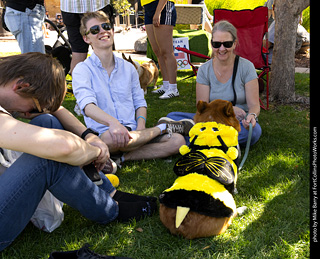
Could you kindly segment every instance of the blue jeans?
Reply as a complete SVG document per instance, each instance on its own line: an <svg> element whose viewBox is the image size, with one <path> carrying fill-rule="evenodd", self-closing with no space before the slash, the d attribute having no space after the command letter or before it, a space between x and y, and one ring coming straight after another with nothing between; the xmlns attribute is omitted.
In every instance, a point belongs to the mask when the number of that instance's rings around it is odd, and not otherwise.
<svg viewBox="0 0 320 259"><path fill-rule="evenodd" d="M5 23L17 40L22 53L33 52L38 52L45 53L44 39L43 36L42 27L45 17L45 6L37 4L32 10L28 9L28 8L23 12L13 9L9 7L6 7L5 19Z"/></svg>
<svg viewBox="0 0 320 259"><path fill-rule="evenodd" d="M195 113L177 112L171 112L166 116L176 121L183 119L193 119ZM241 131L239 132L238 139L239 145L243 147L246 146L247 140L248 140L249 130L245 129L241 122L240 121ZM259 139L262 133L262 131L261 127L258 122L257 122L255 127L253 128L252 132L252 136L250 144L251 145L255 144ZM184 137L188 139L186 139L187 145L191 142L189 142L189 137Z"/></svg>
<svg viewBox="0 0 320 259"><path fill-rule="evenodd" d="M22 231L28 223L35 211L46 190L48 190L57 198L63 202L76 209L85 217L98 223L105 224L115 219L118 215L118 204L108 195L115 190L115 189L107 178L100 172L103 184L98 187L90 180L79 167L44 159L29 154L23 153L0 177L0 251L6 248ZM46 114L34 118L31 123L42 127L63 129L60 123L54 116Z"/></svg>

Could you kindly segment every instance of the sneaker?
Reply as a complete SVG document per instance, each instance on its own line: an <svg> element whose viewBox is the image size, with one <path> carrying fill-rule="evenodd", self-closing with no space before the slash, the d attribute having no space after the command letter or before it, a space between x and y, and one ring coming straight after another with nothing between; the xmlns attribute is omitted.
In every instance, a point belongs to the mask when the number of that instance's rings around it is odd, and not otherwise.
<svg viewBox="0 0 320 259"><path fill-rule="evenodd" d="M179 91L177 89L173 90L172 89L168 89L164 94L159 97L159 99L169 99L175 97L179 97Z"/></svg>
<svg viewBox="0 0 320 259"><path fill-rule="evenodd" d="M106 163L105 167L101 170L104 174L115 174L117 170L117 164L111 159L109 159Z"/></svg>
<svg viewBox="0 0 320 259"><path fill-rule="evenodd" d="M160 118L157 124L161 124L163 123L167 124L167 126L166 133L170 133L168 134L175 133L179 133L184 136L188 136L190 130L195 124L193 120L189 119L183 119L179 121L175 121L167 117L164 117Z"/></svg>
<svg viewBox="0 0 320 259"><path fill-rule="evenodd" d="M89 244L85 244L83 247L78 250L68 251L58 252L60 251L55 251L51 253L49 259L61 259L70 258L68 259L77 258L81 259L79 258L86 259L84 258L91 259L131 259L127 257L122 257L110 256L98 254L88 248L91 246Z"/></svg>
<svg viewBox="0 0 320 259"><path fill-rule="evenodd" d="M160 88L157 89L152 91L152 93L159 94L164 94L167 90L167 88L162 85L161 84Z"/></svg>
<svg viewBox="0 0 320 259"><path fill-rule="evenodd" d="M90 164L85 166L83 166L83 170L90 180L97 185L101 185L103 182L103 181L100 176L99 173L93 163Z"/></svg>

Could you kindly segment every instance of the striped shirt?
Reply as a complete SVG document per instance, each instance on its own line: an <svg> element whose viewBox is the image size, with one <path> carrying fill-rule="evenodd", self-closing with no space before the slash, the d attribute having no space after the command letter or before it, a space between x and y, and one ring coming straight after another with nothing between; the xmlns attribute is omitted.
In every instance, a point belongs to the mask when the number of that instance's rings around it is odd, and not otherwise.
<svg viewBox="0 0 320 259"><path fill-rule="evenodd" d="M157 1L155 0L141 0L141 5L143 6L152 2ZM176 1L174 0L169 0L169 1L174 3Z"/></svg>
<svg viewBox="0 0 320 259"><path fill-rule="evenodd" d="M65 12L74 13L79 13L94 12L99 10L103 8L107 5L110 4L110 0L60 0L60 7L61 11Z"/></svg>

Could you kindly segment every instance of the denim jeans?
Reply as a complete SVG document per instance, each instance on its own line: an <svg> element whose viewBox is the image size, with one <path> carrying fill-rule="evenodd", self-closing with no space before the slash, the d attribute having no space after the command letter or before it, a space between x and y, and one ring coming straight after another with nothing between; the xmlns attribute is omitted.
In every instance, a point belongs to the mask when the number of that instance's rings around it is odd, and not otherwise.
<svg viewBox="0 0 320 259"><path fill-rule="evenodd" d="M48 190L58 199L72 207L80 211L83 216L98 223L105 224L115 219L118 215L118 204L108 195L115 189L105 175L100 173L104 183L98 187L90 180L79 167L73 166L67 164L40 158L29 154L23 153L0 177L0 251L10 245L26 226L31 218L46 190ZM32 124L44 127L62 129L60 122L53 115L45 115L41 115L32 120Z"/></svg>
<svg viewBox="0 0 320 259"><path fill-rule="evenodd" d="M42 26L45 18L45 7L38 4L31 10L27 8L24 12L13 9L9 7L6 7L5 19L5 23L17 40L22 53L33 52L38 52L45 53L44 38L42 30Z"/></svg>
<svg viewBox="0 0 320 259"><path fill-rule="evenodd" d="M166 116L176 121L183 119L193 119L195 113L177 112L171 112ZM249 131L250 130L245 129L241 122L240 121L241 130L239 133L238 137L238 141L240 146L245 147L248 139ZM262 131L261 127L258 122L257 122L255 127L254 127L252 131L252 135L250 145L252 145L256 143L259 139L262 133ZM191 142L189 142L189 137L184 137L188 139L186 139L187 145Z"/></svg>

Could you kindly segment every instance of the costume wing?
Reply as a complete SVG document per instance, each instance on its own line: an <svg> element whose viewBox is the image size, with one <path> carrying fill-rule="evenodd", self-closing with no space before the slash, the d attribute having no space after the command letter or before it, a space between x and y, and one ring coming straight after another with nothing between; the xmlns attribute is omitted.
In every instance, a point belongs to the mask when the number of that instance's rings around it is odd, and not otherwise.
<svg viewBox="0 0 320 259"><path fill-rule="evenodd" d="M173 170L179 176L183 176L192 173L200 171L204 169L204 165L207 157L202 153L197 151L193 152L190 152L181 157L176 163Z"/></svg>
<svg viewBox="0 0 320 259"><path fill-rule="evenodd" d="M216 156L208 158L202 152L196 151L194 152L190 152L185 155L178 160L175 165L173 171L179 176L183 176L192 173L197 173L206 175L211 178L219 182L224 185L228 185L234 183L234 173L233 168L230 162L226 158Z"/></svg>

